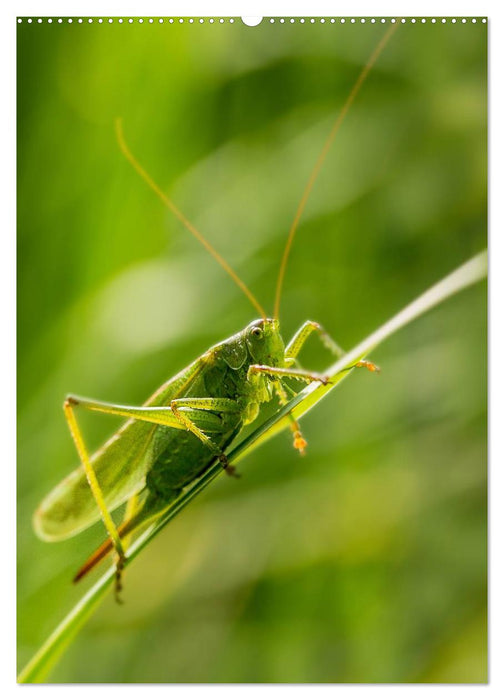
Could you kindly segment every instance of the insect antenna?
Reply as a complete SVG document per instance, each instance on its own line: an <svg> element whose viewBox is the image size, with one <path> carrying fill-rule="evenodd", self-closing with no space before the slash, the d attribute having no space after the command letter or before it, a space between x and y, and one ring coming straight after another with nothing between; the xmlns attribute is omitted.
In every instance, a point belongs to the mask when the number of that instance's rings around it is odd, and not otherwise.
<svg viewBox="0 0 504 700"><path fill-rule="evenodd" d="M335 121L315 163L304 190L289 231L281 262L276 285L274 309L274 318L279 319L280 303L282 288L289 256L296 231L310 194L335 137L347 113L359 92L361 87L392 35L399 25L397 21L386 32L376 47L362 70Z"/></svg>
<svg viewBox="0 0 504 700"><path fill-rule="evenodd" d="M146 183L184 226L204 247L209 253L231 278L246 296L264 320L268 316L255 297L238 275L227 262L183 214L172 201L160 188L131 152L125 140L123 132L121 119L116 119L116 131L118 142L122 152L137 172Z"/></svg>

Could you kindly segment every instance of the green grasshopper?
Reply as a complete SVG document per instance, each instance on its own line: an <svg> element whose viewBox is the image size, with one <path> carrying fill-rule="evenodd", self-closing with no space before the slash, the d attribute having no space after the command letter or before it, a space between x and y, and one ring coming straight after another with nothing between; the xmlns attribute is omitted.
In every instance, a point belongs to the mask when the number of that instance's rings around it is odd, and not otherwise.
<svg viewBox="0 0 504 700"><path fill-rule="evenodd" d="M116 554L116 599L121 589L121 573L126 560L124 540L162 515L194 480L202 476L218 459L229 476L238 476L224 452L244 426L255 420L262 404L276 396L282 406L287 402L287 392L294 392L285 379L327 383L327 377L295 367L298 355L308 337L315 331L332 353L339 356L344 353L318 322L306 321L286 345L282 339L278 320L282 285L288 257L296 229L317 175L343 119L366 77L394 30L393 25L379 43L358 78L326 141L309 179L292 224L284 251L277 281L273 319L269 317L245 284L228 264L160 189L131 153L124 140L121 124L117 122L117 137L123 153L144 180L193 236L197 238L246 295L260 316L241 331L212 347L160 387L142 406L126 406L69 395L64 402L64 413L80 459L81 464L47 495L34 514L34 530L42 540L57 541L72 537L102 518L109 537L77 572L74 582L80 579L114 549ZM129 419L101 448L90 457L76 418L77 407ZM307 444L294 417L289 415L295 449L303 453ZM118 528L110 513L127 502L126 516ZM363 366L372 372L378 369L372 362L363 360L342 371Z"/></svg>

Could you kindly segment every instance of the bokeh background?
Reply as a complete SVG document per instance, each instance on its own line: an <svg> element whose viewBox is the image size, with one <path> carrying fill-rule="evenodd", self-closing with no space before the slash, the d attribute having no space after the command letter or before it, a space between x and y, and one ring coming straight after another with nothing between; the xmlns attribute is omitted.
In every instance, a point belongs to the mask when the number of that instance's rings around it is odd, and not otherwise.
<svg viewBox="0 0 504 700"><path fill-rule="evenodd" d="M270 311L282 248L302 190L329 129L359 73L386 28L380 24L268 22L251 29L239 21L183 23L23 23L18 26L18 634L21 668L89 585L71 586L71 575L104 536L102 524L59 545L39 542L31 529L31 515L41 498L78 462L61 410L67 391L128 404L142 403L156 387L211 345L245 326L256 314L241 293L139 179L118 149L112 123L120 115L130 147L165 191L229 261ZM355 373L308 416L302 425L310 446L304 459L292 450L290 434L277 437L241 463L242 480L218 479L169 525L125 574L125 605L119 608L110 596L87 624L52 675L54 682L484 682L486 675L486 288L479 283L401 331L373 354L383 374ZM280 318L286 338L307 318L319 320L346 349L352 347L421 292L486 246L486 23L421 23L401 25L370 75L338 135L303 216L286 278ZM114 419L82 416L88 443L95 448L118 426ZM304 365L322 370L329 360L313 339L302 356Z"/></svg>

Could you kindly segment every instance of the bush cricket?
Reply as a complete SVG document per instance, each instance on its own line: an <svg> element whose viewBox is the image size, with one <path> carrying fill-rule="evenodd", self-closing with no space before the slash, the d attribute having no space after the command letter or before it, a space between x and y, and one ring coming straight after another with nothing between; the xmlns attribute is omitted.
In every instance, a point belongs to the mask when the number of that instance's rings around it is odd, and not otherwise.
<svg viewBox="0 0 504 700"><path fill-rule="evenodd" d="M120 601L121 575L126 559L124 539L160 517L195 479L202 476L218 459L229 476L238 476L224 452L244 426L257 418L261 404L275 398L284 406L293 390L285 379L326 383L327 377L296 367L297 357L308 337L315 332L333 354L342 355L343 351L318 323L306 320L286 345L282 339L279 324L280 299L285 271L294 236L314 183L341 124L368 74L398 25L394 23L384 35L358 77L332 128L313 168L294 217L284 250L277 279L273 317L269 317L252 293L238 275L156 184L131 153L124 139L121 123L117 121L117 137L123 153L141 177L186 228L206 249L245 294L260 316L239 332L213 346L164 384L141 406L127 406L68 395L64 403L64 412L81 464L47 495L34 514L34 529L42 540L57 541L72 537L102 518L108 537L77 572L74 581L78 581L110 552L114 551L116 556L116 599ZM76 418L76 408L123 417L128 421L90 457ZM307 444L294 417L290 416L294 447L302 453ZM116 526L110 513L127 502L126 515L121 525ZM342 371L357 367L379 370L371 361L363 360Z"/></svg>

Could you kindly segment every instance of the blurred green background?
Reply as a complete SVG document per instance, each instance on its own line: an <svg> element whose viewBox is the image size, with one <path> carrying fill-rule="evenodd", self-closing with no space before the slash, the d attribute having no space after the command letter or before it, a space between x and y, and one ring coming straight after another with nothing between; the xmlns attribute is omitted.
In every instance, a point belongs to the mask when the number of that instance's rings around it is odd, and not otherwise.
<svg viewBox="0 0 504 700"><path fill-rule="evenodd" d="M89 585L71 586L72 574L105 535L101 523L70 541L51 545L36 540L30 518L39 501L78 461L61 409L67 391L128 404L141 404L154 389L209 346L242 328L257 314L233 284L146 187L119 151L112 123L120 115L130 147L161 186L236 269L270 312L282 246L306 181L328 131L360 71L386 29L382 24L268 23L249 29L238 19L233 23L77 24L18 24L18 661L22 667ZM125 606L108 597L67 652L51 678L55 682L479 682L486 681L486 293L482 283L458 295L402 331L373 354L383 374L356 373L302 422L310 446L303 460L291 447L291 435L279 436L241 463L242 481L220 478L160 535L125 574ZM422 24L401 25L371 73L337 137L303 216L287 273L280 317L286 338L307 318L319 320L344 347L350 348L424 290L486 245L486 24ZM83 415L86 437L94 448L118 427L115 420ZM329 360L313 339L302 356L304 366L322 370Z"/></svg>

